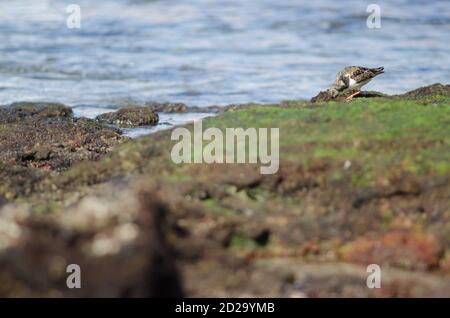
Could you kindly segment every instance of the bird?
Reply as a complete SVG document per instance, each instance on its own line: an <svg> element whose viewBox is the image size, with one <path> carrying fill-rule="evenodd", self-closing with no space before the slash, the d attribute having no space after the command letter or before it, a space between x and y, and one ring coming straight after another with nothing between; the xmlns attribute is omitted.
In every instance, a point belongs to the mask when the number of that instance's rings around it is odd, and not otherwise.
<svg viewBox="0 0 450 318"><path fill-rule="evenodd" d="M338 72L334 83L330 86L329 92L333 98L337 97L341 93L345 93L357 90L345 99L349 102L355 96L359 94L361 90L361 87L369 82L375 77L380 74L384 73L384 67L370 68L358 66L349 66Z"/></svg>

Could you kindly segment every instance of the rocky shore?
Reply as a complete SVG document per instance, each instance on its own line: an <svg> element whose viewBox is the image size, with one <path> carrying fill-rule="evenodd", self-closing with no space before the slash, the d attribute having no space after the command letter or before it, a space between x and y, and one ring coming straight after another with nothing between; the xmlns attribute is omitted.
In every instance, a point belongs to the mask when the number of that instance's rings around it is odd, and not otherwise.
<svg viewBox="0 0 450 318"><path fill-rule="evenodd" d="M17 103L0 108L0 297L29 296L60 297L98 296L117 297L176 296L356 297L450 297L450 85L434 84L394 97L370 91L349 103L318 97L312 101L286 101L276 105L232 105L224 108L212 107L208 110L219 114L204 121L204 127L280 127L280 170L275 175L260 175L258 164L174 164L170 157L171 131L164 131L135 139L123 137L119 128L157 124L159 112L200 111L182 104L149 103L143 107L130 107L92 119L74 118L69 107L51 103ZM79 264L82 270L82 289L67 289L67 264ZM369 289L366 285L368 264L379 264L382 269L382 289Z"/></svg>

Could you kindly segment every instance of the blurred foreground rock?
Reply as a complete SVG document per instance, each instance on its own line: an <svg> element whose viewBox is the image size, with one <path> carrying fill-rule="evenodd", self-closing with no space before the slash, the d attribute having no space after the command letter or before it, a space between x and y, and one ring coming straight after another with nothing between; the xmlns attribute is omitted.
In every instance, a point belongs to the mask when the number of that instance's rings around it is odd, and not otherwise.
<svg viewBox="0 0 450 318"><path fill-rule="evenodd" d="M0 297L180 297L182 293L179 277L175 267L170 247L166 243L167 226L166 219L167 208L158 200L150 186L138 182L126 189L109 188L95 196L88 196L62 213L48 216L34 216L30 214L27 205L11 205L2 210L0 217ZM69 289L66 284L67 277L66 268L70 264L78 264L81 269L81 289Z"/></svg>

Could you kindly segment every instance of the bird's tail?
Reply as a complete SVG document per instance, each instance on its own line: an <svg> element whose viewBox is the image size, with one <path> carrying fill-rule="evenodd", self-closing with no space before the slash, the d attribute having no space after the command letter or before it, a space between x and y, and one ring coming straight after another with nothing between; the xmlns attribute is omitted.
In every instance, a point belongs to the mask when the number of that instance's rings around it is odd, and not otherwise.
<svg viewBox="0 0 450 318"><path fill-rule="evenodd" d="M378 75L384 73L384 67L379 67L377 68L372 68L371 71L376 75Z"/></svg>

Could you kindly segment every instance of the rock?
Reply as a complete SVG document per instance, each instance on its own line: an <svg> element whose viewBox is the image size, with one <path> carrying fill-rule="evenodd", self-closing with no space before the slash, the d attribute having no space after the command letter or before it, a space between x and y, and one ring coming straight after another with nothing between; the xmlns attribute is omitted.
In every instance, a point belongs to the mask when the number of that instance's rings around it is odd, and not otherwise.
<svg viewBox="0 0 450 318"><path fill-rule="evenodd" d="M380 92L374 91L361 91L359 94L354 97L355 98L364 98L381 97L389 97L389 95Z"/></svg>
<svg viewBox="0 0 450 318"><path fill-rule="evenodd" d="M326 102L334 100L339 101L344 101L347 97L351 95L352 91L347 92L345 93L341 93L337 96L333 97L328 90L326 91L322 91L317 95L311 99L312 104L313 103L320 102ZM383 97L388 97L389 95L380 92L372 91L362 91L357 95L353 97L356 98L362 98Z"/></svg>
<svg viewBox="0 0 450 318"><path fill-rule="evenodd" d="M408 92L403 94L391 96L380 92L372 91L360 91L362 92L353 98L360 98L383 97L399 97L409 99L419 99L424 98L430 96L440 95L445 96L450 96L450 85L445 85L438 83L431 85L422 87ZM348 92L344 94L341 94L336 97L332 96L329 91L321 91L320 93L311 99L311 103L333 101L331 100L341 101L345 100L345 98L353 92Z"/></svg>
<svg viewBox="0 0 450 318"><path fill-rule="evenodd" d="M330 101L334 99L330 93L328 92L330 91L320 91L318 95L314 96L311 100L312 103L321 102L325 102Z"/></svg>
<svg viewBox="0 0 450 318"><path fill-rule="evenodd" d="M62 104L56 103L45 103L21 102L17 102L5 107L1 106L0 111L0 123L9 123L21 121L25 117L31 117L44 119L45 118L71 118L73 113L71 108Z"/></svg>
<svg viewBox="0 0 450 318"><path fill-rule="evenodd" d="M182 113L187 112L189 108L186 104L182 103L165 103L149 102L145 104L145 107L149 107L151 109L155 112L176 113Z"/></svg>
<svg viewBox="0 0 450 318"><path fill-rule="evenodd" d="M63 213L47 216L35 216L26 212L27 206L18 206L3 210L0 216L0 297L21 296L26 297L182 297L182 291L179 278L170 249L166 242L166 207L160 202L149 184L137 182L126 191L87 197ZM69 274L66 271L68 264L77 264L81 270L81 289L69 289L65 283Z"/></svg>
<svg viewBox="0 0 450 318"><path fill-rule="evenodd" d="M0 194L4 196L9 200L20 194L31 193L34 183L39 181L48 171L61 171L66 169L77 162L89 159L94 161L109 152L114 146L129 139L121 136L119 130L101 124L92 119L80 118L73 118L72 111L69 107L60 104L46 103L15 103L5 107L0 107L0 163L3 163L3 169L0 169L0 175L2 182L0 189Z"/></svg>
<svg viewBox="0 0 450 318"><path fill-rule="evenodd" d="M24 151L24 152L20 158L24 161L30 161L34 160L38 161L42 161L50 159L50 156L52 151L50 147L46 146L37 145L32 149L28 151Z"/></svg>
<svg viewBox="0 0 450 318"><path fill-rule="evenodd" d="M183 103L172 103L146 102L145 104L131 103L128 104L127 108L148 108L153 111L159 113L188 113L186 112L193 113L214 113L223 112L231 108L228 106L219 106L215 105L203 107L193 106L189 106ZM239 108L246 105L229 105L232 106L236 106Z"/></svg>
<svg viewBox="0 0 450 318"><path fill-rule="evenodd" d="M277 174L261 176L257 165L196 164L175 166L170 158L170 130L130 141L100 160L90 161L106 153L117 131L90 120L61 116L38 118L37 110L19 112L24 115L13 123L0 122L0 196L6 201L0 209L0 296L144 296L180 294L182 279L183 295L193 297L446 297L450 294L448 271L450 264L448 205L450 177L446 160L446 98L424 98L440 107L423 107L422 99L408 101L393 96L371 101L370 109L355 107L312 107L309 102L297 101L279 105L237 105L224 108L234 112L209 122L223 128L234 122L243 127L279 127L283 128L280 168ZM23 122L36 124L46 141L35 138L21 148L2 134ZM67 264L80 264L82 271L82 290L68 290L65 286ZM382 289L367 289L367 265L373 263L382 266ZM78 139L78 130L68 139L56 137L63 136L58 130L71 125L85 126L86 132ZM78 158L84 161L65 171L62 163L56 167L57 159L68 160L67 167ZM24 130L17 134L21 144L28 132ZM5 118L9 110L0 109L0 118ZM370 92L363 92L366 97L375 96Z"/></svg>
<svg viewBox="0 0 450 318"><path fill-rule="evenodd" d="M419 88L400 95L396 95L399 97L411 99L415 99L424 98L424 97L437 95L450 96L450 85L445 85L438 83L435 84Z"/></svg>
<svg viewBox="0 0 450 318"><path fill-rule="evenodd" d="M381 265L396 266L408 269L423 270L427 270L435 268L439 265L439 260L442 253L442 249L437 238L433 235L427 233L411 232L397 230L393 230L381 236L370 238L361 238L354 242L349 243L342 248L342 254L343 260L354 263L367 264L375 263Z"/></svg>
<svg viewBox="0 0 450 318"><path fill-rule="evenodd" d="M122 128L129 128L143 126L156 125L159 119L158 114L154 111L152 107L126 107L128 108L123 108L115 112L106 113L98 116L96 118L99 122L109 124L115 125Z"/></svg>

